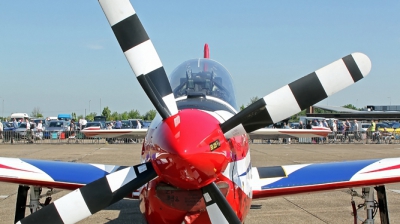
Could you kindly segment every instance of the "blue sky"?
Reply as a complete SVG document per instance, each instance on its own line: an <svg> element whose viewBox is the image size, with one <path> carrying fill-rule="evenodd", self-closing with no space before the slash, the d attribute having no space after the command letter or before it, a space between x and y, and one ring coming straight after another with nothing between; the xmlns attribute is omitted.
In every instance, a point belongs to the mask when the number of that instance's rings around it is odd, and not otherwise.
<svg viewBox="0 0 400 224"><path fill-rule="evenodd" d="M188 59L202 57L204 42L209 44L211 58L223 64L231 73L235 82L238 105L247 104L253 96L261 97L350 53L361 52L369 56L372 62L372 70L367 78L321 102L321 104L341 106L350 103L360 107L370 104L381 105L385 104L400 105L399 89L400 61L400 2L396 1L252 1L131 1L156 48L168 74L182 62ZM4 108L0 111L6 116L14 112L30 113L37 106L45 116L55 116L59 113L75 113L79 115L91 112L100 113L100 107L108 106L113 111L122 112L136 109L143 113L153 108L137 81L116 40L97 0L87 1L76 0L62 1L0 1L0 74L1 80L0 103L4 98Z"/></svg>

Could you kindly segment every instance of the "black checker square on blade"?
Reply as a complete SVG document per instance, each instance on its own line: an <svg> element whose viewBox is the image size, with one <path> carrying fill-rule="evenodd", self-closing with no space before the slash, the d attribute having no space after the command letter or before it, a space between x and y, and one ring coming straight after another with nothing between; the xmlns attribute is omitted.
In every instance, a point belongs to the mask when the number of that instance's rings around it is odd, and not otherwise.
<svg viewBox="0 0 400 224"><path fill-rule="evenodd" d="M81 193L84 200L90 212L93 214L109 206L111 203L113 196L107 180L107 178L103 177L91 183L85 187L80 188Z"/></svg>
<svg viewBox="0 0 400 224"><path fill-rule="evenodd" d="M349 55L342 58L342 59L346 66L349 72L352 77L353 81L356 82L360 80L364 77L361 72L352 55L351 54Z"/></svg>
<svg viewBox="0 0 400 224"><path fill-rule="evenodd" d="M267 126L273 123L271 117L266 108L266 104L263 98L261 98L235 115L231 118L225 122L221 124L221 130L225 133L240 124L242 124L246 132L251 132L256 130Z"/></svg>
<svg viewBox="0 0 400 224"><path fill-rule="evenodd" d="M146 75L147 80L154 86L156 91L162 96L160 97L164 97L172 93L172 89L169 82L168 78L164 69L164 67L161 67L147 74Z"/></svg>
<svg viewBox="0 0 400 224"><path fill-rule="evenodd" d="M290 88L301 110L305 109L309 107L326 98L327 98L327 95L318 77L315 72L313 72L289 84L289 88Z"/></svg>
<svg viewBox="0 0 400 224"><path fill-rule="evenodd" d="M51 203L38 211L38 212L33 213L22 220L20 220L21 224L38 223L45 223L60 224L64 224L64 223L57 210L54 203Z"/></svg>
<svg viewBox="0 0 400 224"><path fill-rule="evenodd" d="M125 52L130 49L148 40L149 40L149 38L144 28L137 15L138 14L135 14L131 16L112 26L112 29L118 41L123 52Z"/></svg>

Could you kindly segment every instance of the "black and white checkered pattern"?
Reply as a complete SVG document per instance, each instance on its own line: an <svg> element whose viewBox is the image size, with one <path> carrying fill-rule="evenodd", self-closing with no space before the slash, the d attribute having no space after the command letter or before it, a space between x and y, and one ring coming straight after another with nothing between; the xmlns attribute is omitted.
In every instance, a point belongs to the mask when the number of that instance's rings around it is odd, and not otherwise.
<svg viewBox="0 0 400 224"><path fill-rule="evenodd" d="M83 219L88 217L97 212L122 199L157 176L151 163L147 163L125 168L110 174L91 183L83 187L73 191L38 211L30 215L18 222L23 224L28 223L75 223Z"/></svg>
<svg viewBox="0 0 400 224"><path fill-rule="evenodd" d="M227 138L238 135L251 132L287 118L309 107L356 82L365 77L369 72L371 68L371 62L367 56L361 53L353 53L299 79L277 90L255 102L222 124L221 128Z"/></svg>
<svg viewBox="0 0 400 224"><path fill-rule="evenodd" d="M202 188L203 196L206 205L206 209L208 214L210 218L211 223L216 224L240 224L241 222L226 199L217 186L214 182Z"/></svg>
<svg viewBox="0 0 400 224"><path fill-rule="evenodd" d="M176 104L169 81L160 59L152 43L139 19L134 10L129 0L98 0L120 45L127 59L139 82L156 109L164 119L177 113L177 108Z"/></svg>

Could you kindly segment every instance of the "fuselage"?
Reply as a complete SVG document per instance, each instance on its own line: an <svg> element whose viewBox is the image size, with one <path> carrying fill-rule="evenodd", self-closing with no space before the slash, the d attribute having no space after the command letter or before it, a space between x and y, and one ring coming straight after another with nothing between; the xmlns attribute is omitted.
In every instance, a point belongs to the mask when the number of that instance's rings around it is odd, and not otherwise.
<svg viewBox="0 0 400 224"><path fill-rule="evenodd" d="M142 188L140 193L141 203L140 208L148 223L210 223L202 193L201 188L211 183L215 182L239 218L242 222L250 209L252 194L252 190L250 186L251 174L251 168L250 155L247 135L241 135L226 139L219 125L232 116L237 112L233 104L223 100L227 98L217 97L202 90L196 89L195 93L185 90L190 94L175 95L179 113L163 120L158 116L154 119L148 130L143 146L142 155L142 162L151 161L156 171L158 176ZM181 85L174 88L182 93L182 89L189 88ZM198 63L200 68L210 70L210 65L202 65ZM234 99L234 94L227 99Z"/></svg>

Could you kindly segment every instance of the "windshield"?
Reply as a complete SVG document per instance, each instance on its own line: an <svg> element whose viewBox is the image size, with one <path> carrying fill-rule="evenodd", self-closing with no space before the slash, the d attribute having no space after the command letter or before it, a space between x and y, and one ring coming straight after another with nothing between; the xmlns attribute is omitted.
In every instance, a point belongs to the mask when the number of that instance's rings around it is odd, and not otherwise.
<svg viewBox="0 0 400 224"><path fill-rule="evenodd" d="M177 67L169 76L175 99L186 95L188 98L195 97L205 97L210 96L218 98L230 104L233 108L237 109L234 89L231 76L227 70L222 65L215 61L208 59L200 59L194 59L186 61Z"/></svg>
<svg viewBox="0 0 400 224"><path fill-rule="evenodd" d="M89 122L91 123L87 123L86 127L92 127L96 126L100 126L102 125L98 122Z"/></svg>
<svg viewBox="0 0 400 224"><path fill-rule="evenodd" d="M49 127L63 127L63 123L61 122L50 122Z"/></svg>

